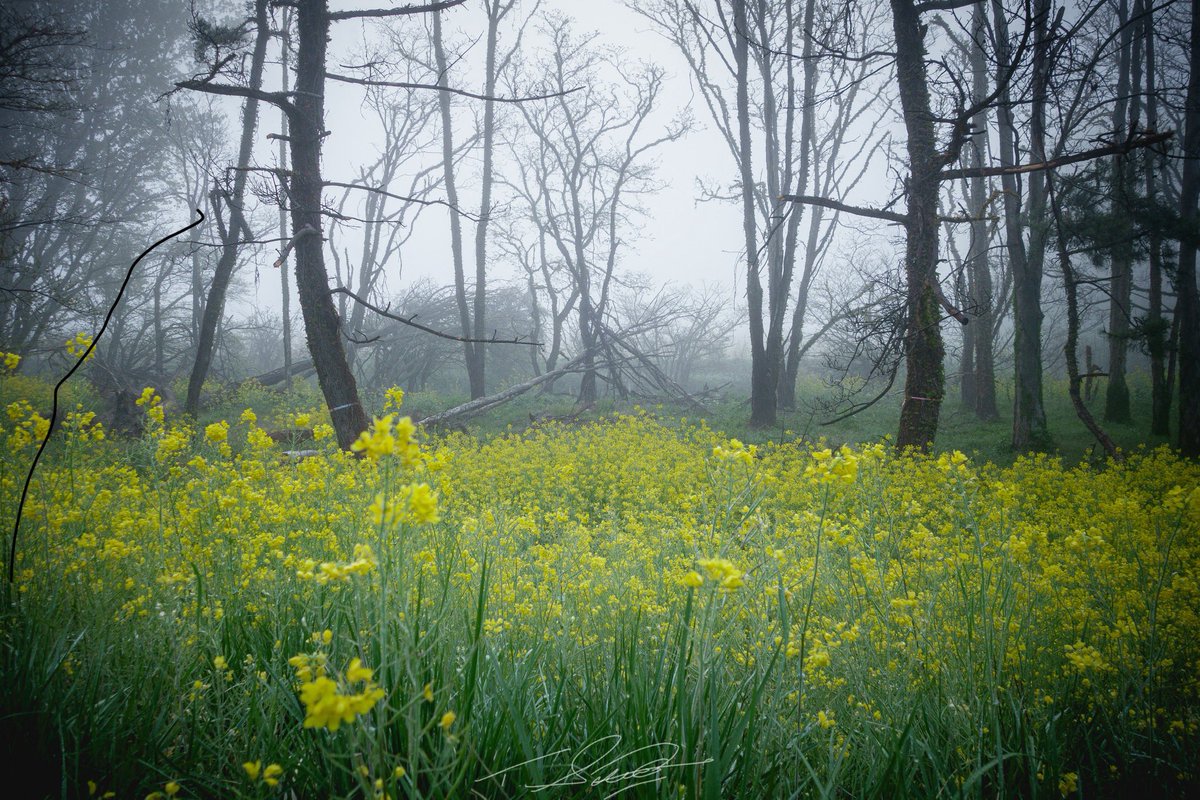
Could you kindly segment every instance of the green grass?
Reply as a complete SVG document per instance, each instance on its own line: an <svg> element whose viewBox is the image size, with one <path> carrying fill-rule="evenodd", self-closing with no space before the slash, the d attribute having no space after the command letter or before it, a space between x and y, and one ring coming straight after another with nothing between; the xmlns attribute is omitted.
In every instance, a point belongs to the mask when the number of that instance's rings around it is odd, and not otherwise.
<svg viewBox="0 0 1200 800"><path fill-rule="evenodd" d="M749 427L749 399L733 393L708 404L704 413L680 404L622 401L604 397L592 408L580 411L569 395L538 396L536 390L484 415L464 421L459 427L481 440L509 431L522 431L548 418L579 424L641 409L667 424L677 424L679 420L704 421L715 430L753 444L824 438L831 445L872 443L895 436L902 398L898 390L864 411L834 424L825 423L843 413L829 404L834 394L815 379L802 380L796 411L780 411L777 425L769 430ZM1011 450L1012 399L1011 384L998 386L999 419L985 422L961 404L956 388L951 386L943 405L934 452L962 451L975 459L1008 465L1019 455ZM1066 380L1048 380L1044 392L1048 426L1055 446L1052 454L1060 456L1068 464L1104 459L1104 452L1076 414L1068 396ZM1129 451L1171 443L1167 438L1149 434L1150 388L1147 376L1133 375L1130 382L1134 424L1110 425L1103 422L1103 393L1098 391L1088 407L1120 448ZM423 415L436 413L468 401L468 396L428 392L411 394L405 408Z"/></svg>

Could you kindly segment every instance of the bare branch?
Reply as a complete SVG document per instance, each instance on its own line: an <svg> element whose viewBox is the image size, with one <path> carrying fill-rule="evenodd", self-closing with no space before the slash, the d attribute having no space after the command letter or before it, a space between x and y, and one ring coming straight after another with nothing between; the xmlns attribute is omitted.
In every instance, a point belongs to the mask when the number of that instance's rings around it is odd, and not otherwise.
<svg viewBox="0 0 1200 800"><path fill-rule="evenodd" d="M441 205L446 207L474 222L479 222L481 218L473 215L444 200L428 200L411 196L398 195L376 187L333 181L324 181L324 185L328 186L361 190L378 194L405 202L414 203L425 206Z"/></svg>
<svg viewBox="0 0 1200 800"><path fill-rule="evenodd" d="M198 80L179 81L175 85L177 89L193 90L211 94L248 98L274 104L290 114L295 108L288 99L288 94L283 92L267 92L246 87L214 83Z"/></svg>
<svg viewBox="0 0 1200 800"><path fill-rule="evenodd" d="M1153 146L1164 142L1174 137L1174 130L1160 133L1150 133L1139 138L1131 138L1121 143L1063 156L1035 163L1002 167L988 167L948 170L939 173L939 180L953 180L972 177L987 177L1023 174L1051 170L1067 165L1112 155L1125 154L1137 149Z"/></svg>
<svg viewBox="0 0 1200 800"><path fill-rule="evenodd" d="M370 310L386 318L417 329L438 337L453 341L486 344L512 344L541 347L542 343L534 341L527 341L521 338L505 339L499 339L494 337L483 339L457 336L434 329L415 322L415 315L408 317L404 317L390 313L387 309L381 308L362 298L347 288L340 287L329 290L331 294L344 294Z"/></svg>
<svg viewBox="0 0 1200 800"><path fill-rule="evenodd" d="M312 235L320 235L320 231L310 226L302 229L295 234L282 250L278 259L273 263L273 267L278 268L282 266L285 261L288 254L299 239Z"/></svg>
<svg viewBox="0 0 1200 800"><path fill-rule="evenodd" d="M923 13L941 11L949 11L970 6L975 4L978 0L926 0L915 5L917 13Z"/></svg>
<svg viewBox="0 0 1200 800"><path fill-rule="evenodd" d="M436 12L463 4L467 0L445 0L419 6L407 6L391 9L369 9L350 11L332 12L328 14L328 20L333 21L362 18L383 18L418 14Z"/></svg>
<svg viewBox="0 0 1200 800"><path fill-rule="evenodd" d="M523 97L510 98L480 94L456 88L423 83L395 81L385 81L355 78L326 72L325 77L331 80L365 86L426 90L440 91L467 97L474 99L505 103L518 103L562 97L578 91L584 87L578 87L564 91Z"/></svg>
<svg viewBox="0 0 1200 800"><path fill-rule="evenodd" d="M479 398L437 414L418 420L419 424L426 426L442 424L454 419L461 419L477 415L509 401L537 386L569 373L582 371L583 356L579 356L560 367L547 372L528 381L515 385L496 394Z"/></svg>
<svg viewBox="0 0 1200 800"><path fill-rule="evenodd" d="M964 312L952 304L945 295L939 280L935 277L929 282L939 302L951 317L955 319L963 325L969 324L969 319Z"/></svg>
<svg viewBox="0 0 1200 800"><path fill-rule="evenodd" d="M881 209L848 205L832 199L805 195L782 195L780 199L788 202L819 206L864 217L883 220L894 224L907 225L907 219L905 215Z"/></svg>

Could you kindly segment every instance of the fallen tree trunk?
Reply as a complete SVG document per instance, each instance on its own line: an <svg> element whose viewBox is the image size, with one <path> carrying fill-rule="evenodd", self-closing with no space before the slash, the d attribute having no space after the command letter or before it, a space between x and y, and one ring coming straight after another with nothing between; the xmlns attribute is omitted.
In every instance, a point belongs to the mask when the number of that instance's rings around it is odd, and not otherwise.
<svg viewBox="0 0 1200 800"><path fill-rule="evenodd" d="M476 416L510 401L547 381L551 381L570 373L581 371L580 366L584 359L581 355L561 367L492 395L475 399L442 412L418 420L419 424L427 427L446 424L451 421L456 421Z"/></svg>
<svg viewBox="0 0 1200 800"><path fill-rule="evenodd" d="M297 375L313 368L313 363L311 358L294 362L290 366L286 366L278 368L269 372L247 378L237 383L235 388L240 388L240 386L248 382L253 381L265 387L273 386L286 380L289 375Z"/></svg>

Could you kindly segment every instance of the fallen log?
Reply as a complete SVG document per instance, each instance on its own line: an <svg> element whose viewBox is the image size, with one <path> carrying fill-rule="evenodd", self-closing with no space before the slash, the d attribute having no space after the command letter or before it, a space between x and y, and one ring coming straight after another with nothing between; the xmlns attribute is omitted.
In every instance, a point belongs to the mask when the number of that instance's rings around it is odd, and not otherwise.
<svg viewBox="0 0 1200 800"><path fill-rule="evenodd" d="M580 371L579 366L583 357L577 357L563 366L492 395L476 399L436 414L431 415L418 420L419 424L429 427L446 424L451 421L456 421L476 416L510 401L547 381L554 380L567 374Z"/></svg>
<svg viewBox="0 0 1200 800"><path fill-rule="evenodd" d="M252 380L265 387L272 386L287 380L289 369L285 366L276 369L269 372L247 378L235 384L235 389ZM311 358L299 361L293 362L290 371L291 375L298 375L314 367Z"/></svg>

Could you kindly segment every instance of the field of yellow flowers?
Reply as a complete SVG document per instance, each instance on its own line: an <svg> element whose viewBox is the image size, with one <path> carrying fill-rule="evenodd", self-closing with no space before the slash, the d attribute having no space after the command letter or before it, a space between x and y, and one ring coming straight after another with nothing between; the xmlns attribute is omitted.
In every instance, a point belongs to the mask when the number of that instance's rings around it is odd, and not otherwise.
<svg viewBox="0 0 1200 800"><path fill-rule="evenodd" d="M138 441L115 441L83 410L68 414L37 474L22 523L12 596L0 622L0 742L54 797L370 798L515 797L972 797L1197 796L1200 722L1200 468L1159 449L1098 470L1034 456L1002 469L961 456L900 457L883 445L831 451L816 443L749 447L696 424L669 428L642 414L576 427L551 426L481 442L460 434L428 439L401 413L399 390L351 455L336 451L331 430L314 415L317 456L289 459L252 413L196 429L166 421L159 398L148 390L139 401L149 426ZM46 423L29 403L15 402L0 421L3 524L11 532L21 482Z"/></svg>

